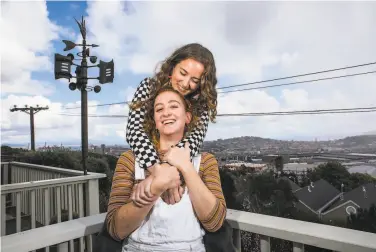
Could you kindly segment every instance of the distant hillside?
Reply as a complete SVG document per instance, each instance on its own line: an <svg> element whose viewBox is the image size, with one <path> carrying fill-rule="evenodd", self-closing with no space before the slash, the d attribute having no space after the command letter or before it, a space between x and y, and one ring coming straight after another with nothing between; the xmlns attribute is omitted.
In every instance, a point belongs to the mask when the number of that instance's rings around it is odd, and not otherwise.
<svg viewBox="0 0 376 252"><path fill-rule="evenodd" d="M220 139L213 141L205 141L203 146L204 150L214 149L218 151L222 151L226 150L237 151L264 150L295 150L299 151L306 150L316 150L320 148L342 148L346 149L351 148L365 148L369 147L376 148L376 135L360 135L358 136L352 136L341 139L334 140L330 141L294 141L278 140L274 139L249 136L225 139Z"/></svg>
<svg viewBox="0 0 376 252"><path fill-rule="evenodd" d="M343 145L347 146L356 145L367 145L372 144L376 142L376 135L362 135L358 136L353 136L347 137L343 139L336 140L335 142L343 142Z"/></svg>

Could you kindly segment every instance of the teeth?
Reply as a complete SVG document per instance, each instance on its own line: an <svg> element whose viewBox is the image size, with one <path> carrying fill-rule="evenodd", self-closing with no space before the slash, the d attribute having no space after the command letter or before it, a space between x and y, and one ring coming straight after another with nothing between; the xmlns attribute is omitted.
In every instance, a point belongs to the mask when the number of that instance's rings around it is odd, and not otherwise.
<svg viewBox="0 0 376 252"><path fill-rule="evenodd" d="M174 122L174 120L166 120L168 121L164 121L163 124L166 124L164 125L169 124Z"/></svg>

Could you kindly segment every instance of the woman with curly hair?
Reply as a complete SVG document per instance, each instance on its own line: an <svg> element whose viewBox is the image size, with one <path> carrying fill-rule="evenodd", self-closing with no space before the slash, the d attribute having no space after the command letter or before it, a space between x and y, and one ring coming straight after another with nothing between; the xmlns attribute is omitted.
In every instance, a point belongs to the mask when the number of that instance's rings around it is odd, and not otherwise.
<svg viewBox="0 0 376 252"><path fill-rule="evenodd" d="M152 167L160 161L158 154L150 139L144 129L145 102L151 97L155 97L155 94L164 86L170 86L188 99L192 106L199 116L198 121L195 127L186 138L182 139L176 146L183 147L187 141L190 149L190 157L193 158L200 150L207 131L209 120L214 122L217 113L216 68L214 58L212 54L208 49L197 43L192 43L179 48L170 56L162 62L160 69L153 78L145 78L138 87L132 100L132 105L129 113L126 134L126 139L136 157L141 167L148 170L152 173L153 171ZM177 196L171 203L177 202L179 197ZM169 191L171 197L171 193L176 195L176 188L175 191ZM169 164L161 164L166 167Z"/></svg>
<svg viewBox="0 0 376 252"><path fill-rule="evenodd" d="M226 205L221 186L217 160L211 153L196 154L191 161L190 150L187 142L183 148L178 148L174 146L190 133L190 129L196 128L199 121L198 110L194 110L189 102L177 91L170 87L162 87L156 94L143 105L146 111L144 116L145 132L152 141L153 146L158 150L158 156L162 161L167 160L173 166L163 167L156 163L152 174L140 167L134 153L130 150L122 154L119 159L114 173L107 214L106 223L110 234L115 240L122 241L122 252L176 251L187 252L189 251L206 252L203 236L208 232L213 233L220 229L225 221L226 213ZM180 179L178 171L183 175L186 185L186 189L179 203L172 205L166 204L160 197L163 192L180 184ZM143 185L149 185L150 196L152 200L149 205L138 206L133 200L139 192L138 188ZM170 152L171 148L175 152Z"/></svg>

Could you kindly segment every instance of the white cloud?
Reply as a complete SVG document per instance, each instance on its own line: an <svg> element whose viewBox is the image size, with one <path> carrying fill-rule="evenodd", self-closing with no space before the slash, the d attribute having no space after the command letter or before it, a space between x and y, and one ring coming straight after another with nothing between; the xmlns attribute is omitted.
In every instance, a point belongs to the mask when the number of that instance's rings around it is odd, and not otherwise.
<svg viewBox="0 0 376 252"><path fill-rule="evenodd" d="M176 48L186 43L199 42L211 49L215 57L219 79L219 86L223 86L328 69L374 61L376 38L374 27L376 20L376 3L336 2L331 3L287 2L131 2L133 10L129 15L125 1L115 2L89 1L86 22L89 33L88 41L99 44L95 51L102 60L114 58L116 73L122 83L129 71L136 74L150 74L155 68L157 63L165 58ZM13 8L3 4L8 13L1 18L1 27L7 28L2 32L6 47L2 46L2 90L13 94L1 100L6 111L15 101L21 104L35 102L48 104L52 109L36 115L36 128L38 139L80 139L80 117L56 116L63 111L62 104L52 102L44 96L19 96L19 89L26 93L47 95L53 91L48 89L49 84L36 80L28 86L31 72L51 70L52 66L48 59L51 47L50 42L61 34L78 37L70 28L60 29L48 19L44 3L15 4ZM224 94L219 96L218 113L258 112L360 107L375 106L376 80L375 74L285 87L278 89L264 89ZM218 124L210 124L207 139L225 138L246 135L282 138L301 137L322 138L356 134L375 130L376 120L375 113L358 114L285 116L217 118ZM89 139L109 139L115 136L125 139L125 119L89 118L90 132ZM2 121L3 136L20 142L22 138L13 132L21 132L28 139L28 116L20 113L9 113L3 110ZM128 111L126 105L116 105L106 108L94 108L88 113L127 115ZM282 83L374 70L375 66L277 82ZM128 87L123 92L119 92L120 100L131 100L135 89ZM37 131L44 128L42 136ZM16 73L17 79L11 78Z"/></svg>
<svg viewBox="0 0 376 252"><path fill-rule="evenodd" d="M151 73L158 62L168 56L172 50L185 43L199 42L211 49L215 57L219 76L231 82L220 82L219 85L228 85L302 73L311 72L374 61L376 38L373 27L376 22L376 4L371 2L358 3L352 2L315 3L305 2L183 2L131 2L135 10L130 16L124 9L126 2L115 3L91 2L88 8L88 26L98 42L104 55L119 55L114 57L119 71L129 70L135 73ZM360 107L375 106L376 80L374 76L368 75L285 87L281 89L266 89L225 94L220 95L218 109L219 113L234 113ZM209 127L208 139L214 139L222 136L257 135L285 138L292 136L335 136L360 133L375 130L376 118L374 113L360 114L285 116L246 118L242 117L218 119L218 123ZM356 69L277 82L282 83L334 76L365 71L375 70L374 66Z"/></svg>
<svg viewBox="0 0 376 252"><path fill-rule="evenodd" d="M37 79L32 78L31 73L34 72L48 71L52 72L53 66L50 60L50 55L53 49L51 42L59 37L59 34L65 34L69 33L69 29L57 26L48 19L48 14L46 4L44 1L30 2L2 2L2 15L0 20L0 24L2 36L1 55L1 83L2 93L39 94L47 95L51 94L54 90L52 83L48 83Z"/></svg>
<svg viewBox="0 0 376 252"><path fill-rule="evenodd" d="M80 106L80 102L65 104L58 102L53 102L45 96L24 96L10 95L1 100L1 124L2 142L13 143L24 143L30 141L30 119L29 115L21 111L11 112L9 109L16 105L23 108L25 104L35 107L38 105L41 107L49 106L49 110L42 110L34 115L36 142L42 143L46 141L50 143L69 142L78 143L81 138L81 116L69 116L66 114L75 115L80 115L80 109L66 109ZM116 132L123 128L125 119L120 120L96 117L89 117L88 122L89 142L96 141L101 141L110 135L114 140L118 136ZM103 114L110 114L108 109L98 112L97 101L88 101L88 115Z"/></svg>

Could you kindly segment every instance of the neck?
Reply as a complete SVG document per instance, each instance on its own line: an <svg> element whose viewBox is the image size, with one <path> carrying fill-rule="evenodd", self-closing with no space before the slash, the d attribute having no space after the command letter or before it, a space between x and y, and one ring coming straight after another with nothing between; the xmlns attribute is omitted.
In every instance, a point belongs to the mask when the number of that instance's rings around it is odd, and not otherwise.
<svg viewBox="0 0 376 252"><path fill-rule="evenodd" d="M164 136L160 135L160 147L159 145L160 150L167 150L171 148L171 146L174 146L179 143L179 142L183 137L183 135L178 134L180 135Z"/></svg>

